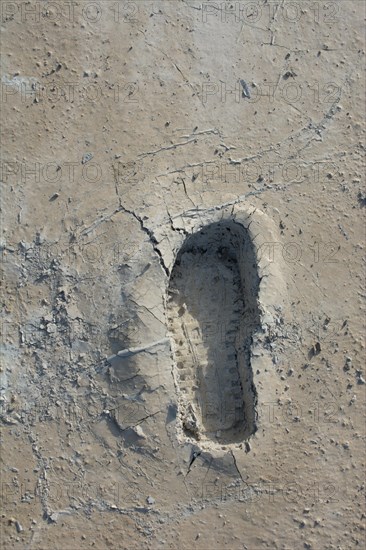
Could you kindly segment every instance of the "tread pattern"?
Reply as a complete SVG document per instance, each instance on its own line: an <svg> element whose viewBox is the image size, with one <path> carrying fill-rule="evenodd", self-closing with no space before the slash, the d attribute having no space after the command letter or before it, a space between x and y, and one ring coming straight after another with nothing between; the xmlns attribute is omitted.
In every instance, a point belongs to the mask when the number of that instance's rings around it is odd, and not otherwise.
<svg viewBox="0 0 366 550"><path fill-rule="evenodd" d="M191 237L179 254L171 276L168 300L168 317L170 333L174 343L176 378L181 397L181 416L183 428L187 435L199 439L203 436L221 443L243 440L247 429L245 394L242 385L250 383L250 377L241 372L239 354L243 354L243 342L240 336L243 322L247 321L245 313L244 292L238 260L238 242L224 224L217 223Z"/></svg>

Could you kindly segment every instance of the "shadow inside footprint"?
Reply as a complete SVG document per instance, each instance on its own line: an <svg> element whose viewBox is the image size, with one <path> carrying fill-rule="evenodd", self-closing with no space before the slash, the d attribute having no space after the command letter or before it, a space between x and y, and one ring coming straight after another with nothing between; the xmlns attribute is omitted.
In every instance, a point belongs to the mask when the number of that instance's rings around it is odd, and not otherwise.
<svg viewBox="0 0 366 550"><path fill-rule="evenodd" d="M168 314L170 334L174 344L176 378L180 396L180 417L183 429L187 436L198 439L206 438L221 444L236 443L244 440L256 431L256 395L250 361L250 347L253 333L259 328L260 316L257 298L258 294L259 279L254 249L246 229L241 225L230 219L208 225L186 239L177 256L170 280L168 292Z"/></svg>

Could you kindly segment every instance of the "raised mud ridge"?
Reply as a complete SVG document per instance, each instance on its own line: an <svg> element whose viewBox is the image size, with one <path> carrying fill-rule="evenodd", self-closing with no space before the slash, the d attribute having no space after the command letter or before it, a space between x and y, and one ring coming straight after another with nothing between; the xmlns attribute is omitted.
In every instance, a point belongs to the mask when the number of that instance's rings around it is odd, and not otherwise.
<svg viewBox="0 0 366 550"><path fill-rule="evenodd" d="M259 279L254 248L245 228L233 220L224 220L206 226L186 239L177 255L169 283L167 304L170 335L173 341L175 377L178 395L181 426L185 436L199 440L210 440L219 444L237 443L246 439L256 431L256 395L250 361L250 347L253 333L258 327L260 319L257 297L259 284Z"/></svg>

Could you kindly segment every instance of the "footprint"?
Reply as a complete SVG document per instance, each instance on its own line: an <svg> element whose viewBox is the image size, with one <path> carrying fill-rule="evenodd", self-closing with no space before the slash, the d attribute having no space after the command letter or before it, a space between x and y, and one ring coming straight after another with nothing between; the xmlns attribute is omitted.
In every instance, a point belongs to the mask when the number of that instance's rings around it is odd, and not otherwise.
<svg viewBox="0 0 366 550"><path fill-rule="evenodd" d="M253 333L259 327L260 317L257 299L258 295L259 279L254 248L245 228L232 220L224 220L206 226L186 239L177 256L170 278L167 301L169 330L173 345L175 359L174 364L176 384L179 397L179 416L182 430L186 437L202 441L209 440L222 445L244 441L256 431L256 395L250 361L250 347Z"/></svg>

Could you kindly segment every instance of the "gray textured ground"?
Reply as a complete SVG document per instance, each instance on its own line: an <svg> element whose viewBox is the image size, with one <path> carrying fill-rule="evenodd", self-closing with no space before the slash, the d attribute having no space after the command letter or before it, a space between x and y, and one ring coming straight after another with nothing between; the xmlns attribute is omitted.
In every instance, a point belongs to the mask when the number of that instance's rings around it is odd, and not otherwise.
<svg viewBox="0 0 366 550"><path fill-rule="evenodd" d="M1 2L2 67L2 311L3 347L1 380L2 456L2 547L20 549L191 548L352 550L365 544L364 485L365 394L363 305L364 209L364 3L360 0L203 3L192 0L43 2ZM256 433L246 441L244 432L232 435L232 396L246 393L227 390L225 356L213 356L220 364L217 379L207 363L199 383L213 387L214 403L229 405L229 420L215 407L200 440L182 430L182 405L168 298L169 281L177 255L188 236L221 219L242 220L252 243L259 280L258 300L259 324L240 325L239 338L251 333L250 362L256 394ZM237 322L233 301L246 293L222 261L202 260L191 270L180 287L173 281L169 286L185 295L187 308L198 307L191 322L209 315ZM197 339L202 355L217 351L218 325L204 345ZM205 287L192 304L191 281L196 269ZM216 266L220 266L217 301L211 305ZM205 391L194 390L193 408ZM220 329L226 346L232 337ZM238 414L244 418L245 401Z"/></svg>

